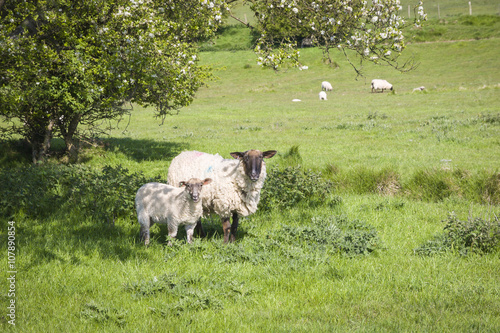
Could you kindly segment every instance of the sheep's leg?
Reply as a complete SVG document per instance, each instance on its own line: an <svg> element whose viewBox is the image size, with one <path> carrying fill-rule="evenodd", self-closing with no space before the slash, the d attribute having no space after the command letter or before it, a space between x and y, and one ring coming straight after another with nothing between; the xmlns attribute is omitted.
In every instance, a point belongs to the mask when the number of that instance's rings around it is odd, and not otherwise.
<svg viewBox="0 0 500 333"><path fill-rule="evenodd" d="M239 223L239 217L237 213L233 213L233 222L231 226L231 234L230 241L233 242L236 240L237 231Z"/></svg>
<svg viewBox="0 0 500 333"><path fill-rule="evenodd" d="M200 237L203 238L207 237L206 236L206 233L204 232L203 227L201 222L201 218L199 218L196 224L195 229Z"/></svg>
<svg viewBox="0 0 500 333"><path fill-rule="evenodd" d="M229 242L230 233L231 231L231 226L230 219L229 217L227 218L223 218L222 223L223 230L224 234L224 242L225 244Z"/></svg>
<svg viewBox="0 0 500 333"><path fill-rule="evenodd" d="M174 240L177 234L177 227L171 227L169 224L168 229L168 235L169 235L171 239L168 241L168 246L172 246L171 238L172 239Z"/></svg>
<svg viewBox="0 0 500 333"><path fill-rule="evenodd" d="M190 244L194 243L193 242L193 236L195 228L195 225L186 225L185 228L187 236L187 242Z"/></svg>

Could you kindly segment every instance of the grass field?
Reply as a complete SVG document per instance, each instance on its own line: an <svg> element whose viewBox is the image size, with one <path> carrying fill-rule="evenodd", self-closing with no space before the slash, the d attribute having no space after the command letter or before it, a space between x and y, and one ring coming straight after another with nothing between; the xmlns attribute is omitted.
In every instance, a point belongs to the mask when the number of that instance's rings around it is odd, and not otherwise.
<svg viewBox="0 0 500 333"><path fill-rule="evenodd" d="M46 167L31 168L14 142L2 142L0 157L0 233L1 263L0 296L0 331L19 332L198 332L500 332L500 251L497 244L488 251L473 251L454 242L449 250L429 246L454 221L494 221L499 214L500 116L499 23L493 18L493 28L482 30L459 20L462 15L454 14L456 29L434 20L429 27L447 28L439 37L428 33L420 34L425 43L411 42L405 55L418 61L419 68L403 75L389 68L363 64L364 78L359 78L339 54L337 69L322 64L319 49L301 49L302 60L309 70L286 69L277 73L259 68L251 50L204 51L199 57L213 68L218 79L200 90L194 102L161 125L153 116L153 109L137 107L98 147L83 150L79 166L60 165L55 157ZM209 237L187 245L182 231L170 247L166 245L167 228L153 226L151 244L147 249L139 240L139 228L131 206L136 185L151 177L166 178L170 160L184 149L223 154L251 149L278 149L278 155L267 161L270 184L280 180L276 171L297 167L320 177L299 173L300 186L289 185L294 191L331 184L328 191L286 206L272 205L241 221L237 243L222 245L222 228L217 217L203 219ZM385 78L395 86L396 94L370 94L371 78ZM318 99L322 80L330 81L334 88L325 102ZM241 35L222 35L218 41L230 45ZM11 300L15 300L15 326L8 324ZM15 237L15 256L9 256L8 237ZM473 237L495 238L495 229L485 236L482 227ZM486 12L496 8L492 1L485 2ZM432 255L417 254L425 245ZM412 92L419 85L427 88L422 92ZM446 8L452 1L442 1L440 9Z"/></svg>

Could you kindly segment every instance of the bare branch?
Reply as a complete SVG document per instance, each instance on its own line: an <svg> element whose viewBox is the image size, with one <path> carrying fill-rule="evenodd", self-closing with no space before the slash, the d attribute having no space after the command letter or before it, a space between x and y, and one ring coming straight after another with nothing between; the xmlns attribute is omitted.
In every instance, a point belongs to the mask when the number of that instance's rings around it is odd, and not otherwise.
<svg viewBox="0 0 500 333"><path fill-rule="evenodd" d="M235 16L230 12L229 14L230 16L231 17L237 21L241 23L251 29L255 29L255 27L254 27L248 23L246 23L242 20L239 18Z"/></svg>

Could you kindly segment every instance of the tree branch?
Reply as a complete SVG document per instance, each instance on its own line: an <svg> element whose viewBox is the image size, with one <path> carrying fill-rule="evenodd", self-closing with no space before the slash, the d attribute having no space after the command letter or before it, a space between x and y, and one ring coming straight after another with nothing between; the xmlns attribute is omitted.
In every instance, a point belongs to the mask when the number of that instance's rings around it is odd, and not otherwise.
<svg viewBox="0 0 500 333"><path fill-rule="evenodd" d="M235 16L230 12L229 13L230 17L231 17L237 21L241 23L251 29L255 29L255 27L254 27L248 23L246 23L242 20Z"/></svg>

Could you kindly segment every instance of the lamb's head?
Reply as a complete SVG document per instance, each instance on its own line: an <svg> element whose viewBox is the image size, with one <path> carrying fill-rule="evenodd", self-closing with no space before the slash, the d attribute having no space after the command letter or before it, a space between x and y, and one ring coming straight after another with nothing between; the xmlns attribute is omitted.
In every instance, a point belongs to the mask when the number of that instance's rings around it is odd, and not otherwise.
<svg viewBox="0 0 500 333"><path fill-rule="evenodd" d="M264 157L265 158L270 158L274 156L277 152L276 150L271 150L263 152L256 150L249 150L245 152L234 152L229 154L236 159L240 159L243 164L244 169L246 174L250 180L254 182L258 180L260 176Z"/></svg>
<svg viewBox="0 0 500 333"><path fill-rule="evenodd" d="M180 182L180 186L185 186L185 190L189 195L194 202L198 202L200 200L202 187L204 185L210 184L213 180L211 178L207 178L203 180L201 180L197 178L191 178L190 180L186 181L182 181Z"/></svg>

